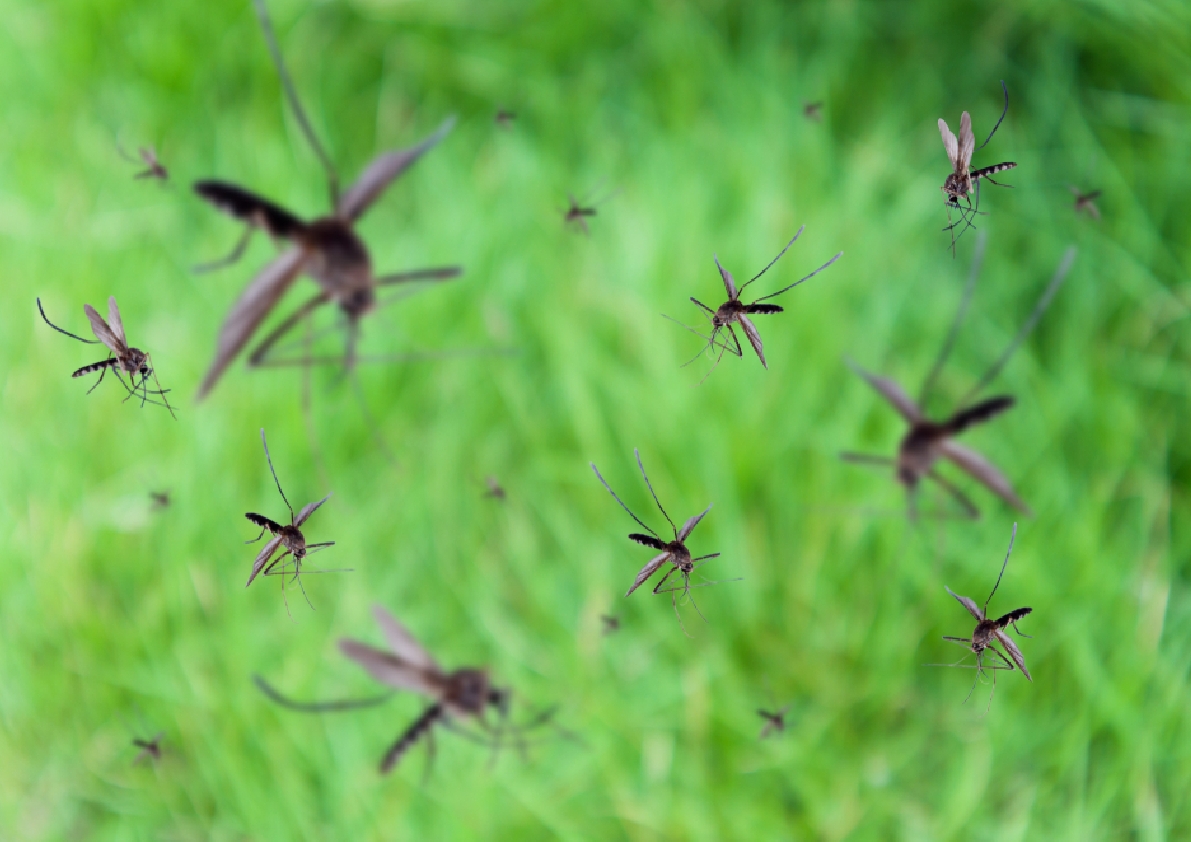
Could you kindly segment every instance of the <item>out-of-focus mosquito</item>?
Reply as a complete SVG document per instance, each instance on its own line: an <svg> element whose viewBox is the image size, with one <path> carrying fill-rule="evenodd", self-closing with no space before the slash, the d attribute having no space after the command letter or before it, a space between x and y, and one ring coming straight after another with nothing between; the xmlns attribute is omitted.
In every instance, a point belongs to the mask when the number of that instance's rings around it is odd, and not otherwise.
<svg viewBox="0 0 1191 842"><path fill-rule="evenodd" d="M1070 191L1074 197L1074 210L1076 214L1084 212L1092 219L1098 221L1101 217L1099 209L1095 202L1102 194L1102 190L1098 189L1084 193L1080 189L1073 185L1068 185Z"/></svg>
<svg viewBox="0 0 1191 842"><path fill-rule="evenodd" d="M591 234L586 219L596 216L598 207L602 205L617 194L619 189L607 193L597 200L578 201L573 194L568 194L569 206L563 212L563 220L565 225L573 226L586 235Z"/></svg>
<svg viewBox="0 0 1191 842"><path fill-rule="evenodd" d="M279 482L267 446L264 429L262 427L261 436L268 464L276 486L291 515L291 525L283 525L257 513L249 512L244 515L252 523L261 527L261 532L256 539L252 539L244 543L256 543L262 539L266 531L273 535L255 559L246 587L260 574L270 575L287 556L293 556L293 578L297 580L304 596L310 604L300 579L302 561L310 554L324 548L334 545L334 541L308 544L300 528L319 507L329 498L330 494L318 501L307 504L296 516ZM275 559L271 560L279 547L284 547L284 552ZM350 572L350 570L308 571L313 572ZM283 577L289 572L282 567L278 571Z"/></svg>
<svg viewBox="0 0 1191 842"><path fill-rule="evenodd" d="M168 508L171 502L170 491L151 491L150 496L152 503L152 509L157 510Z"/></svg>
<svg viewBox="0 0 1191 842"><path fill-rule="evenodd" d="M502 108L497 111L493 121L498 127L506 129L510 128L513 122L518 117L515 112Z"/></svg>
<svg viewBox="0 0 1191 842"><path fill-rule="evenodd" d="M710 510L711 504L701 513L688 519L681 529L677 528L658 499L644 470L639 451L635 448L634 453L644 480L655 502L672 529L673 540L667 542L640 520L614 492L599 472L594 462L590 464L597 477L622 508L649 534L633 533L628 536L630 540L659 551L639 572L625 596L629 596L668 562L671 566L653 589L654 594L671 593L674 610L685 635L686 631L678 610L677 601L678 593L690 598L699 615L703 616L690 593L690 589L719 583L714 581L707 581L693 586L690 582L691 573L705 561L719 557L720 553L714 553L693 558L685 543L692 531ZM680 574L684 584L662 589L668 578L676 571Z"/></svg>
<svg viewBox="0 0 1191 842"><path fill-rule="evenodd" d="M611 615L601 615L600 619L603 625L602 635L607 636L615 633L621 629L621 622L618 617Z"/></svg>
<svg viewBox="0 0 1191 842"><path fill-rule="evenodd" d="M1030 637L1020 631L1017 622L1032 612L1032 607L1017 608L994 620L987 616L988 604L998 588L1011 554L1017 531L1015 522L1007 553L997 580L983 607L978 607L970 598L958 595L945 586L948 593L954 598L978 621L970 638L944 636L943 639L963 646L971 653L976 655L977 682L986 669L993 670L993 692L995 692L995 670L1002 669L1012 671L1015 667L1020 670L1027 680L1033 681L1023 656L1015 641L1004 630L1011 625L1022 637ZM985 664L984 658L985 652L992 652L1000 659L1000 663ZM932 666L965 666L962 661L955 664L932 664ZM999 643L1009 657L997 649L994 643ZM975 683L966 698L970 698L975 688Z"/></svg>
<svg viewBox="0 0 1191 842"><path fill-rule="evenodd" d="M1003 474L979 453L957 442L955 437L971 427L988 421L1012 407L1016 401L1010 396L998 396L975 401L976 396L997 376L1015 350L1034 328L1066 277L1075 258L1075 247L1068 249L1048 286L1023 326L990 368L959 402L959 408L943 421L930 420L924 410L932 387L953 345L968 308L983 256L986 239L982 234L978 238L971 272L954 322L939 354L923 385L917 401L911 399L894 380L869 373L849 360L848 365L893 406L910 427L900 442L896 458L849 452L842 453L840 457L849 462L893 467L899 481L907 491L910 518L915 518L917 490L924 479L930 479L956 500L968 518L979 518L979 510L960 489L936 471L935 464L940 457L945 458L1006 502L1029 516L1030 511Z"/></svg>
<svg viewBox="0 0 1191 842"><path fill-rule="evenodd" d="M149 403L165 406L172 416L176 418L165 396L169 390L162 390L152 367L150 355L139 349L128 345L116 299L112 295L109 299L109 319L107 323L90 304L84 305L84 312L97 339L89 340L69 332L52 323L45 314L38 297L36 301L42 318L55 331L86 344L103 344L110 352L108 359L81 367L73 372L72 377L78 377L98 371L100 376L88 391L88 395L98 386L110 368L128 394L125 399L139 395L142 405ZM158 386L158 390L148 390L147 381L151 375ZM149 394L161 397L161 402L149 399ZM121 372L129 376L127 383L122 376Z"/></svg>
<svg viewBox="0 0 1191 842"><path fill-rule="evenodd" d="M965 110L961 115L959 139L951 132L945 120L940 117L938 124L945 150L953 170L947 177L941 189L945 193L949 225L945 230L951 232L953 257L955 252L955 243L968 227L972 227L971 219L979 210L979 182L983 179L997 186L1012 187L994 181L991 176L1017 166L1016 162L1005 162L970 171L971 156L976 149L970 114ZM1009 102L1007 88L1002 80L1004 96L1004 107L1002 115L980 148L984 148L998 129L1007 113ZM950 222L950 209L957 209L960 213L960 221L954 224ZM961 224L965 226L958 236L954 233L955 227ZM973 207L970 196L976 194L976 203ZM966 203L962 206L958 203L962 199Z"/></svg>
<svg viewBox="0 0 1191 842"><path fill-rule="evenodd" d="M754 277L737 289L732 274L721 265L716 254L715 261L728 295L728 300L714 310L693 297L689 299L710 316L712 328L710 336L704 336L686 325L681 325L707 341L707 345L691 362L709 349L720 348L720 352L706 378L718 365L725 351L739 357L744 355L732 324L739 324L764 367L767 369L761 338L748 315L783 313L784 308L778 305L760 303L780 295L810 279L831 265L842 256L843 252L838 253L830 260L808 275L777 291L748 303L740 302L740 296L748 285L760 278L776 263L797 240L806 227L802 225L794 237L772 261ZM719 336L725 331L732 341L731 346Z"/></svg>
<svg viewBox="0 0 1191 842"><path fill-rule="evenodd" d="M150 759L160 762L162 755L161 741L165 732L159 732L151 740L133 739L131 744L140 750L133 762L133 766Z"/></svg>
<svg viewBox="0 0 1191 842"><path fill-rule="evenodd" d="M484 496L504 501L506 498L506 491L494 476L488 476L485 480L488 489Z"/></svg>
<svg viewBox="0 0 1191 842"><path fill-rule="evenodd" d="M816 101L814 102L808 102L803 104L802 113L805 118L818 123L822 121L822 111L823 101Z"/></svg>
<svg viewBox="0 0 1191 842"><path fill-rule="evenodd" d="M197 398L206 396L295 279L306 273L323 288L273 331L253 353L249 364L261 365L266 352L286 333L328 302L336 303L346 320L347 340L343 362L350 372L354 364L359 320L377 307L377 288L413 282L451 279L462 273L458 266L423 269L376 277L368 249L355 232L355 224L387 187L451 132L455 118L449 118L429 137L412 148L384 153L370 163L353 186L341 193L338 175L310 125L282 59L263 0L254 0L263 32L291 109L326 173L333 213L308 223L266 199L234 184L214 179L195 182L195 193L247 225L243 235L229 256L198 268L205 270L223 267L239 260L254 230L263 229L276 241L287 243L289 247L260 271L233 306L220 331L215 358L200 387Z"/></svg>
<svg viewBox="0 0 1191 842"><path fill-rule="evenodd" d="M757 709L758 715L766 721L759 735L759 739L764 740L773 732L784 732L786 726L785 717L792 705L788 704L778 710L771 711L763 709ZM772 695L768 688L768 681L767 683L768 702L771 707L776 708Z"/></svg>
<svg viewBox="0 0 1191 842"><path fill-rule="evenodd" d="M122 158L131 163L138 166L145 165L146 169L138 173L135 178L139 179L152 178L168 183L169 174L167 169L159 160L153 147L138 147L139 160L131 155L117 142L117 149Z"/></svg>
<svg viewBox="0 0 1191 842"><path fill-rule="evenodd" d="M388 774L411 747L422 738L426 739L429 757L427 771L434 755L433 726L440 725L473 741L498 749L505 734L512 734L520 748L526 744L519 738L529 731L549 721L554 712L551 708L523 726L507 726L509 691L493 686L485 669L461 668L449 673L444 671L403 625L381 606L375 606L374 615L388 646L388 651L351 639L340 639L339 646L341 652L364 669L376 680L399 690L413 691L433 701L386 751L378 767L381 774ZM385 701L390 694L369 699L313 703L298 703L287 699L257 676L256 683L272 700L286 707L305 712L332 712L371 706ZM500 721L494 728L484 718L488 708L493 708ZM475 723L491 740L473 733L464 727Z"/></svg>

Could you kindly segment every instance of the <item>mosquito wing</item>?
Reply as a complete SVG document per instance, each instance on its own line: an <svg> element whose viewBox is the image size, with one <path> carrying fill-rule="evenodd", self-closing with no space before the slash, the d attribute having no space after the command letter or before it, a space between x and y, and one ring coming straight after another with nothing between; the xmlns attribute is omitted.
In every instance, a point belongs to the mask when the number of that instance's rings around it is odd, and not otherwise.
<svg viewBox="0 0 1191 842"><path fill-rule="evenodd" d="M714 256L716 265L719 270L728 295L730 300L736 300L739 294L735 284L732 274L721 265L718 260L718 255Z"/></svg>
<svg viewBox="0 0 1191 842"><path fill-rule="evenodd" d="M108 323L114 335L123 346L127 347L127 340L118 306L114 296L109 296L109 318Z"/></svg>
<svg viewBox="0 0 1191 842"><path fill-rule="evenodd" d="M271 539L260 552L256 558L249 578L245 587L249 586L256 577L265 566L281 543L283 536L277 535Z"/></svg>
<svg viewBox="0 0 1191 842"><path fill-rule="evenodd" d="M1021 671L1027 680L1033 680L1025 664L1024 657L1014 640L1002 630L996 630L994 633L997 639L1002 645L1012 660Z"/></svg>
<svg viewBox="0 0 1191 842"><path fill-rule="evenodd" d="M222 325L217 343L216 356L201 385L196 399L200 400L208 394L269 312L292 283L298 277L307 255L302 249L294 247L287 250L277 257L262 270L238 299Z"/></svg>
<svg viewBox="0 0 1191 842"><path fill-rule="evenodd" d="M945 586L948 593L965 607L974 618L979 622L985 619L981 610L970 598L958 595Z"/></svg>
<svg viewBox="0 0 1191 842"><path fill-rule="evenodd" d="M671 554L667 552L659 555L650 560L641 570L638 574L633 584L625 595L627 597L652 576L660 566L671 558Z"/></svg>
<svg viewBox="0 0 1191 842"><path fill-rule="evenodd" d="M685 522L678 534L678 541L685 541L693 530L709 511L713 504L709 504L709 506L700 514L692 517Z"/></svg>
<svg viewBox="0 0 1191 842"><path fill-rule="evenodd" d="M959 140L959 156L956 169L965 173L969 170L971 158L975 148L975 138L972 131L970 114L965 110L961 117L961 122Z"/></svg>
<svg viewBox="0 0 1191 842"><path fill-rule="evenodd" d="M868 382L870 386L880 393L902 416L907 423L914 424L922 419L922 413L917 405L896 382L891 379L871 374L849 359L846 361L850 368Z"/></svg>
<svg viewBox="0 0 1191 842"><path fill-rule="evenodd" d="M332 495L330 494L318 501L307 504L299 513L294 523L295 526L300 526Z"/></svg>
<svg viewBox="0 0 1191 842"><path fill-rule="evenodd" d="M91 325L94 335L107 347L114 353L118 355L124 351L124 345L98 313L88 304L84 304L84 311Z"/></svg>
<svg viewBox="0 0 1191 842"><path fill-rule="evenodd" d="M335 213L339 218L351 222L356 221L392 182L419 160L421 156L438 144L452 129L455 123L455 117L451 116L430 136L414 147L383 154L372 161L354 184L341 197Z"/></svg>
<svg viewBox="0 0 1191 842"><path fill-rule="evenodd" d="M940 446L940 452L957 466L1006 502L1028 516L1032 514L1028 506L1017 496L1007 478L984 457L975 451L949 438L944 440Z"/></svg>
<svg viewBox="0 0 1191 842"><path fill-rule="evenodd" d="M745 315L741 314L738 318L739 322L755 352L756 352L764 368L767 370L767 364L764 356L762 342L758 332L753 324Z"/></svg>
<svg viewBox="0 0 1191 842"><path fill-rule="evenodd" d="M940 118L938 124L947 155L954 170L958 171L958 143L956 137L949 129L944 119Z"/></svg>
<svg viewBox="0 0 1191 842"><path fill-rule="evenodd" d="M442 672L432 657L416 640L406 628L382 606L376 605L373 609L374 618L381 629L386 642L394 654L410 664L421 669L437 673Z"/></svg>
<svg viewBox="0 0 1191 842"><path fill-rule="evenodd" d="M439 687L429 673L407 662L395 655L351 639L340 639L339 646L341 652L365 669L372 677L380 682L399 689L411 691L436 699L441 695Z"/></svg>

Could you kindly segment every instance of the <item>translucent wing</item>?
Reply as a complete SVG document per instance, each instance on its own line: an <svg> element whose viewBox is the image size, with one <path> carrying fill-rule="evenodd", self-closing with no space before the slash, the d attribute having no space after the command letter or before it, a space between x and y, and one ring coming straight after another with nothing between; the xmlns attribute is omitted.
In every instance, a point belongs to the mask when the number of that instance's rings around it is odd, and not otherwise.
<svg viewBox="0 0 1191 842"><path fill-rule="evenodd" d="M361 666L377 681L399 689L412 691L433 698L438 698L440 694L438 686L429 674L395 655L351 639L340 639L339 646L341 652Z"/></svg>
<svg viewBox="0 0 1191 842"><path fill-rule="evenodd" d="M959 139L959 155L957 169L961 167L963 172L968 171L972 155L975 148L975 138L972 131L970 114L965 110L961 117L961 123Z"/></svg>
<svg viewBox="0 0 1191 842"><path fill-rule="evenodd" d="M123 345L96 311L88 304L84 304L84 311L91 325L94 334L104 345L117 354L123 352Z"/></svg>
<svg viewBox="0 0 1191 842"><path fill-rule="evenodd" d="M678 534L678 541L685 541L693 530L709 511L713 504L709 504L709 506L700 514L692 517L685 522Z"/></svg>
<svg viewBox="0 0 1191 842"><path fill-rule="evenodd" d="M650 560L641 570L638 574L633 584L625 594L626 598L653 575L661 565L670 559L671 555L667 552L659 555Z"/></svg>
<svg viewBox="0 0 1191 842"><path fill-rule="evenodd" d="M319 501L307 504L299 513L294 523L295 526L300 526L332 495L328 494Z"/></svg>
<svg viewBox="0 0 1191 842"><path fill-rule="evenodd" d="M940 118L938 124L947 155L954 170L958 168L958 143L956 137L949 129L944 119Z"/></svg>
<svg viewBox="0 0 1191 842"><path fill-rule="evenodd" d="M945 586L947 592L963 605L978 622L985 619L981 610L970 598L958 595Z"/></svg>
<svg viewBox="0 0 1191 842"><path fill-rule="evenodd" d="M754 350L757 354L764 368L767 370L767 364L764 356L761 338L752 322L743 314L738 317L742 328Z"/></svg>
<svg viewBox="0 0 1191 842"><path fill-rule="evenodd" d="M251 337L256 329L301 271L306 255L304 251L295 247L287 250L270 262L256 277L236 302L222 325L217 343L216 356L200 388L196 399L200 400L210 392L228 366Z"/></svg>
<svg viewBox="0 0 1191 842"><path fill-rule="evenodd" d="M863 378L891 404L907 422L912 424L922 420L922 414L916 403L912 400L896 382L890 379L874 375L866 371L849 359L845 360L851 369Z"/></svg>
<svg viewBox="0 0 1191 842"><path fill-rule="evenodd" d="M997 639L1002 645L1018 668L1028 680L1032 681L1032 678L1025 664L1024 657L1014 640L1001 630L997 630L994 632Z"/></svg>
<svg viewBox="0 0 1191 842"><path fill-rule="evenodd" d="M940 446L940 452L962 470L1002 499L1026 515L1033 514L1028 506L1017 496L1007 478L984 457L975 451L960 444L953 439L945 439Z"/></svg>
<svg viewBox="0 0 1191 842"><path fill-rule="evenodd" d="M732 274L721 265L718 260L718 254L714 258L719 270L728 295L730 300L735 300L739 294L735 284Z"/></svg>
<svg viewBox="0 0 1191 842"><path fill-rule="evenodd" d="M353 222L360 217L389 185L393 181L414 164L423 155L439 143L452 129L455 123L455 116L447 119L433 134L414 147L383 154L372 161L354 184L341 197L336 212L338 218Z"/></svg>
<svg viewBox="0 0 1191 842"><path fill-rule="evenodd" d="M440 669L432 657L416 640L409 631L382 606L378 605L373 607L374 618L381 629L387 644L398 657L418 668L438 673Z"/></svg>
<svg viewBox="0 0 1191 842"><path fill-rule="evenodd" d="M249 578L246 583L246 587L252 583L252 582L268 562L282 541L282 535L276 535L264 546L256 558Z"/></svg>
<svg viewBox="0 0 1191 842"><path fill-rule="evenodd" d="M111 296L109 299L109 318L108 323L113 333L122 345L127 346L126 336L118 306L115 297Z"/></svg>

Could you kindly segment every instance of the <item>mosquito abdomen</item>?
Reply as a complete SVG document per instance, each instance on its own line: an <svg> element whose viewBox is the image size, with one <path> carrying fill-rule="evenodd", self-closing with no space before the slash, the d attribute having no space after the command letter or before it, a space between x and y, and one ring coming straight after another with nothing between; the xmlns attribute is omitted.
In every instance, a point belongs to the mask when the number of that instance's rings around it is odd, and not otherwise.
<svg viewBox="0 0 1191 842"><path fill-rule="evenodd" d="M958 410L946 424L947 429L950 434L957 434L971 426L988 421L1014 406L1016 400L1010 396L997 396L982 401L972 406Z"/></svg>
<svg viewBox="0 0 1191 842"><path fill-rule="evenodd" d="M263 228L276 238L289 239L300 233L306 226L300 219L277 205L237 185L217 180L201 180L194 183L194 189L197 194L228 214L251 225Z"/></svg>

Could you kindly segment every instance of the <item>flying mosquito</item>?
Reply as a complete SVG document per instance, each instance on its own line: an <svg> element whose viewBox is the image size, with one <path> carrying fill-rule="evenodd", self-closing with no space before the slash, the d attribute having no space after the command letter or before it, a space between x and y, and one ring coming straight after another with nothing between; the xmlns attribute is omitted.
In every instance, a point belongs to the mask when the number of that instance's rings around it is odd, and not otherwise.
<svg viewBox="0 0 1191 842"><path fill-rule="evenodd" d="M1098 221L1101 217L1099 209L1095 202L1102 194L1102 190L1097 189L1084 193L1078 188L1073 185L1068 185L1069 189L1075 198L1074 203L1074 210L1076 214L1084 212L1092 219Z"/></svg>
<svg viewBox="0 0 1191 842"><path fill-rule="evenodd" d="M970 598L958 595L945 586L946 591L961 604L978 622L970 638L944 636L944 640L962 645L971 653L976 655L977 682L985 669L1012 671L1016 666L1028 681L1032 679L1021 652L1016 643L1004 630L1011 625L1022 637L1030 637L1020 631L1017 622L1032 612L1032 607L1018 608L996 619L990 619L987 615L987 608L1001 581L1016 537L1017 527L1015 522L1007 553L997 580L983 608L979 608ZM1003 662L985 666L984 657L986 652L993 652ZM998 642L1009 656L1008 658L993 644ZM962 662L942 666L964 666ZM995 693L995 671L993 675Z"/></svg>
<svg viewBox="0 0 1191 842"><path fill-rule="evenodd" d="M117 142L117 149L122 158L135 165L144 165L148 168L134 176L138 179L153 178L167 183L169 176L167 169L159 160L153 147L138 147L139 160L131 155Z"/></svg>
<svg viewBox="0 0 1191 842"><path fill-rule="evenodd" d="M762 709L758 709L757 712L760 717L766 721L759 735L759 739L764 740L773 732L784 732L786 726L785 717L791 706L792 705L788 704L776 712L769 711Z"/></svg>
<svg viewBox="0 0 1191 842"><path fill-rule="evenodd" d="M651 559L639 572L625 596L630 595L658 571L660 567L668 562L671 566L653 589L654 594L671 593L673 607L685 634L677 606L677 592L689 597L691 588L718 583L709 581L695 585L690 584L691 573L704 561L719 557L720 552L693 558L685 543L692 531L711 509L711 503L702 513L687 520L681 529L676 528L665 509L661 505L644 470L639 451L634 449L635 455L644 480L657 506L672 528L673 540L667 542L662 539L648 526L641 521L614 492L599 472L594 462L590 464L597 477L622 508L649 534L633 533L627 537L633 541L661 552ZM662 586L675 570L682 576L683 584L662 590ZM698 613L698 607L691 596L691 601Z"/></svg>
<svg viewBox="0 0 1191 842"><path fill-rule="evenodd" d="M621 623L618 617L611 615L601 615L601 619L603 626L602 636L607 636L620 630Z"/></svg>
<svg viewBox="0 0 1191 842"><path fill-rule="evenodd" d="M353 186L340 193L338 174L312 129L286 69L263 0L254 0L264 35L292 111L327 175L332 214L308 222L245 188L219 180L202 180L194 184L195 193L246 225L245 232L229 256L198 268L206 270L227 266L240 258L255 229L263 229L274 239L289 246L260 271L234 305L221 327L215 358L198 392L199 400L208 393L297 277L309 274L322 289L282 322L252 353L249 365L262 365L270 348L285 334L323 305L334 301L347 321L347 347L342 361L350 372L354 364L359 319L377 307L377 290L381 287L418 281L443 280L456 277L462 272L458 266L423 269L376 277L368 249L355 232L355 224L389 185L450 133L455 121L450 117L431 136L411 148L384 153L370 163Z"/></svg>
<svg viewBox="0 0 1191 842"><path fill-rule="evenodd" d="M710 315L712 327L711 336L705 336L684 325L689 330L707 341L705 350L720 347L720 352L711 370L715 370L726 351L738 357L743 357L742 349L732 325L739 324L764 367L768 368L759 334L748 315L783 313L783 307L762 302L780 295L810 279L831 265L843 255L842 251L810 274L779 290L749 303L740 302L739 297L747 286L761 277L776 263L797 240L806 227L802 225L794 237L772 261L754 277L737 289L732 275L719 263L717 254L715 261L728 295L728 300L715 311L692 296L690 300ZM724 330L732 340L732 346L723 339L716 340Z"/></svg>
<svg viewBox="0 0 1191 842"><path fill-rule="evenodd" d="M804 117L817 123L822 122L822 112L823 100L814 102L804 103L802 111Z"/></svg>
<svg viewBox="0 0 1191 842"><path fill-rule="evenodd" d="M116 299L112 295L109 299L109 319L107 323L89 303L83 306L96 340L88 340L67 331L52 323L45 314L39 298L36 299L41 316L48 326L62 334L86 344L102 344L110 351L108 359L81 367L72 373L75 378L99 371L100 376L88 391L88 395L101 383L108 370L112 371L128 394L125 399L139 395L142 404L151 403L165 406L172 416L176 418L165 396L169 390L162 390L152 367L149 354L128 345ZM158 386L158 390L147 390L148 380L151 375ZM150 395L161 397L161 403L150 399ZM128 375L128 383L122 378L121 372Z"/></svg>
<svg viewBox="0 0 1191 842"><path fill-rule="evenodd" d="M576 199L573 194L568 194L569 207L563 211L563 220L565 225L571 225L586 234L590 234L587 218L595 217L597 213L597 208L617 194L618 190L614 190L595 201L588 200L581 202Z"/></svg>
<svg viewBox="0 0 1191 842"><path fill-rule="evenodd" d="M506 498L506 491L494 476L488 476L485 481L488 489L483 496L504 501Z"/></svg>
<svg viewBox="0 0 1191 842"><path fill-rule="evenodd" d="M979 518L979 510L958 487L937 472L934 465L941 456L948 460L1006 502L1029 516L1030 511L1001 472L982 455L956 441L955 437L970 428L989 421L1013 406L1016 400L1009 396L998 396L976 401L976 397L999 373L1015 350L1034 328L1063 282L1075 258L1075 247L1068 249L1051 281L1023 326L990 368L959 402L957 410L943 420L932 420L926 416L925 409L931 389L953 345L966 313L982 261L986 238L980 235L977 242L972 268L958 311L938 357L929 373L916 401L910 398L896 381L869 373L849 360L848 365L893 406L910 427L900 442L896 458L849 452L842 453L840 458L854 463L894 467L897 478L908 493L909 513L912 519L916 516L916 494L923 480L928 479L937 484L959 504L968 518Z"/></svg>
<svg viewBox="0 0 1191 842"><path fill-rule="evenodd" d="M319 507L329 498L330 494L318 501L307 504L296 516L281 487L271 460L264 431L262 427L261 436L268 463L277 488L291 514L291 525L283 525L257 513L249 512L244 515L252 523L261 527L261 532L256 539L252 539L244 543L256 543L262 539L266 531L273 535L255 559L246 587L250 585L258 574L270 575L287 556L293 556L293 575L306 597L300 578L302 561L312 552L334 545L334 541L308 544L300 528ZM275 559L271 560L279 547L284 547L284 552ZM288 572L283 567L279 572L284 576Z"/></svg>
<svg viewBox="0 0 1191 842"><path fill-rule="evenodd" d="M150 496L153 510L161 510L169 507L171 502L170 492L168 491L151 491Z"/></svg>
<svg viewBox="0 0 1191 842"><path fill-rule="evenodd" d="M971 217L979 212L979 183L982 178L997 186L1012 187L996 182L991 176L1017 166L1016 162L1005 162L970 171L971 157L976 150L970 114L965 110L961 115L959 139L952 133L944 119L938 119L938 125L948 158L953 170L947 177L941 189L947 198L949 226L944 230L952 232L952 252L958 238L954 233L954 228L960 224L966 225L959 235L971 225ZM1004 107L1002 115L980 148L984 148L998 129L1007 113L1009 102L1007 88L1002 80L1004 95ZM960 210L960 221L954 224L950 223L950 209ZM974 192L977 198L976 205L972 204L970 197ZM966 203L962 206L958 203L962 199Z"/></svg>
<svg viewBox="0 0 1191 842"><path fill-rule="evenodd" d="M526 725L506 728L509 692L492 686L486 669L462 668L449 673L443 671L431 656L395 618L381 606L375 606L374 615L388 646L388 651L350 639L340 639L339 650L378 681L400 690L412 691L427 697L433 701L384 754L379 766L380 774L388 774L412 746L425 736L431 763L434 755L433 727L438 724L473 741L498 749L507 730L517 737L548 721L554 713L550 708ZM286 707L305 712L340 711L375 705L387 700L390 694L369 699L318 703L298 703L287 699L257 676L256 683L272 700ZM474 722L493 739L490 743L463 727ZM494 729L485 720L488 707L494 708L500 721Z"/></svg>
<svg viewBox="0 0 1191 842"><path fill-rule="evenodd" d="M517 113L502 108L497 111L494 120L495 124L501 128L507 129L511 127L512 123L517 117Z"/></svg>
<svg viewBox="0 0 1191 842"><path fill-rule="evenodd" d="M160 761L162 756L162 749L160 744L164 733L159 731L152 739L148 740L136 739L132 740L132 745L141 750L132 763L136 765L149 759L156 761Z"/></svg>

